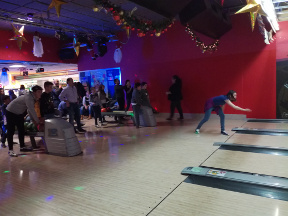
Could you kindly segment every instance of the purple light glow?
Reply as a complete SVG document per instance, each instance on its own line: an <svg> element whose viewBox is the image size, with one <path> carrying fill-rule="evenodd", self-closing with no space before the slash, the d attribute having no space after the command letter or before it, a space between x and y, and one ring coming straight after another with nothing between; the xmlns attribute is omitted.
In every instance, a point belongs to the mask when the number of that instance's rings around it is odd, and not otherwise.
<svg viewBox="0 0 288 216"><path fill-rule="evenodd" d="M52 196L48 196L46 199L47 202L52 201L54 198L53 194Z"/></svg>

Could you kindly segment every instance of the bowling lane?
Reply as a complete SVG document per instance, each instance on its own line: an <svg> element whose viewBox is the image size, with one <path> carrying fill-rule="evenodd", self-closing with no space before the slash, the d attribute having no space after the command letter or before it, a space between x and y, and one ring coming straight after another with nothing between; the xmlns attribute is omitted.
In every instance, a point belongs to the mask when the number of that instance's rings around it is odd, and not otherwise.
<svg viewBox="0 0 288 216"><path fill-rule="evenodd" d="M252 195L224 190L186 183L183 183L155 209L152 212L149 216L192 216L190 215L205 216L246 216L284 216L288 215L288 207L287 202L279 200Z"/></svg>
<svg viewBox="0 0 288 216"><path fill-rule="evenodd" d="M241 127L246 128L253 128L270 129L284 129L288 130L288 124L286 123L269 123L253 122L247 122Z"/></svg>
<svg viewBox="0 0 288 216"><path fill-rule="evenodd" d="M288 158L287 156L267 154L255 153L235 151L223 150L218 150L201 165L203 166L217 168L245 172L262 174L275 176L288 178L288 169L287 171Z"/></svg>
<svg viewBox="0 0 288 216"><path fill-rule="evenodd" d="M282 148L287 148L288 150L288 136L275 136L263 135L243 134L238 134L236 133L227 140L226 143L231 143L248 145L248 146L252 145L259 146L275 147Z"/></svg>

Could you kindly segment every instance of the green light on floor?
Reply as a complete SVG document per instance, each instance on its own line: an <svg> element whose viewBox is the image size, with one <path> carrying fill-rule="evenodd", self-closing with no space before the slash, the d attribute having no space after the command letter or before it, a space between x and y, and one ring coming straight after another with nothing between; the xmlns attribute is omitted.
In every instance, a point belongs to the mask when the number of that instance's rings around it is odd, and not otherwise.
<svg viewBox="0 0 288 216"><path fill-rule="evenodd" d="M11 171L5 171L2 173L9 173Z"/></svg>
<svg viewBox="0 0 288 216"><path fill-rule="evenodd" d="M131 116L134 117L134 113L130 113Z"/></svg>
<svg viewBox="0 0 288 216"><path fill-rule="evenodd" d="M83 187L76 187L73 189L78 190L83 190L85 188Z"/></svg>

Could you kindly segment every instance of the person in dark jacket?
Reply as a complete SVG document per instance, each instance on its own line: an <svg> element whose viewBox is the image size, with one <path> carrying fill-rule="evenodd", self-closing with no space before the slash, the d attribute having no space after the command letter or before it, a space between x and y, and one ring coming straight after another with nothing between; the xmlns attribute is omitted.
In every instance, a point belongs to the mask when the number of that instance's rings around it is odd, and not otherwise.
<svg viewBox="0 0 288 216"><path fill-rule="evenodd" d="M152 108L152 106L151 106L149 97L147 89L147 84L146 82L142 82L141 85L142 102L142 105L145 106Z"/></svg>
<svg viewBox="0 0 288 216"><path fill-rule="evenodd" d="M170 109L170 117L166 119L168 120L172 120L174 115L175 108L177 108L178 111L180 115L180 118L177 120L183 120L183 113L181 105L181 100L183 99L182 92L182 80L176 75L175 74L172 78L172 83L173 83L170 87L168 92L165 93L168 95L168 100L172 101L171 102Z"/></svg>
<svg viewBox="0 0 288 216"><path fill-rule="evenodd" d="M133 91L133 87L131 85L130 80L126 80L125 83L124 89L126 93L126 101L127 105L126 106L125 111L128 111L130 107L131 103L132 95Z"/></svg>
<svg viewBox="0 0 288 216"><path fill-rule="evenodd" d="M115 79L114 81L115 85L114 87L116 99L118 103L119 107L119 111L120 110L124 111L125 109L125 103L124 90L122 85L120 85L120 83L119 79Z"/></svg>
<svg viewBox="0 0 288 216"><path fill-rule="evenodd" d="M138 83L139 82L135 83L134 89L133 91L132 98L131 102L135 119L136 127L137 128L139 128L140 124L140 113L142 102L141 85L142 84Z"/></svg>
<svg viewBox="0 0 288 216"><path fill-rule="evenodd" d="M44 117L45 119L52 118L54 117L54 113L55 113L54 109L54 105L52 95L52 89L53 83L48 81L44 83L44 87L45 91L42 94L40 100L40 109L41 117Z"/></svg>

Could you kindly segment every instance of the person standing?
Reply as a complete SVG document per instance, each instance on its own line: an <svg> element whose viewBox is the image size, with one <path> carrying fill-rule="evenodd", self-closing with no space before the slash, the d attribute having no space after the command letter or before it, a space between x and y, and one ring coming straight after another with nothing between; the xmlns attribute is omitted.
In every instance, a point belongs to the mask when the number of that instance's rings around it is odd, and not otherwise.
<svg viewBox="0 0 288 216"><path fill-rule="evenodd" d="M140 113L142 102L141 85L141 84L137 82L135 84L132 96L132 106L135 119L136 128L139 128L140 124Z"/></svg>
<svg viewBox="0 0 288 216"><path fill-rule="evenodd" d="M77 124L77 128L79 132L87 132L81 127L80 116L80 111L78 103L78 96L76 87L74 85L73 80L72 78L68 78L67 81L67 87L65 87L61 93L60 92L59 98L61 101L65 101L67 109L68 109L69 117L69 121L74 127L74 119L75 119Z"/></svg>
<svg viewBox="0 0 288 216"><path fill-rule="evenodd" d="M125 110L126 111L128 111L130 107L131 103L132 96L133 92L133 87L131 85L130 80L126 80L125 83L124 89L126 93L126 105L127 103Z"/></svg>
<svg viewBox="0 0 288 216"><path fill-rule="evenodd" d="M224 109L226 104L237 110L248 112L252 112L249 108L244 109L233 104L231 101L235 102L237 98L237 94L235 91L231 90L225 95L222 95L208 99L205 104L205 109L204 107L205 115L204 117L198 125L195 131L196 135L200 133L200 129L204 123L208 121L210 117L212 111L215 111L220 118L221 130L221 134L225 135L229 135L225 130L225 116L223 112Z"/></svg>
<svg viewBox="0 0 288 216"><path fill-rule="evenodd" d="M114 87L116 98L117 101L119 106L119 110L120 110L124 111L125 109L125 100L123 87L124 86L120 85L120 83L119 79L115 79L114 81L115 85Z"/></svg>
<svg viewBox="0 0 288 216"><path fill-rule="evenodd" d="M42 94L40 100L40 109L41 117L46 119L53 118L54 118L54 113L55 113L54 109L54 105L52 95L52 91L53 83L48 81L44 83L44 87L45 91Z"/></svg>
<svg viewBox="0 0 288 216"><path fill-rule="evenodd" d="M102 122L101 107L101 101L97 91L96 91L95 87L92 87L91 90L92 94L91 92L89 99L90 104L92 107L93 113L94 111L95 125L96 127L100 127L102 126ZM98 124L98 120L99 118L99 122Z"/></svg>
<svg viewBox="0 0 288 216"><path fill-rule="evenodd" d="M17 157L18 155L14 153L13 148L13 136L15 132L15 126L17 126L20 146L20 151L32 151L32 149L25 146L24 139L24 116L27 110L30 117L32 121L35 125L36 127L39 125L40 121L35 111L34 105L36 101L40 99L43 90L40 86L36 85L36 86L32 87L32 92L28 92L28 93L22 96L17 98L10 103L9 104L6 109L7 127L7 136L9 149L8 154L13 157Z"/></svg>
<svg viewBox="0 0 288 216"><path fill-rule="evenodd" d="M181 105L181 100L183 99L182 92L182 80L176 75L175 74L172 78L172 83L173 83L170 87L168 92L165 93L168 95L168 100L172 101L171 102L170 107L170 117L166 119L168 120L172 120L174 115L175 107L178 110L180 117L178 120L183 120L183 113Z"/></svg>
<svg viewBox="0 0 288 216"><path fill-rule="evenodd" d="M53 99L54 107L58 107L61 101L60 102L59 96L61 93L63 89L61 85L60 86L59 81L60 80L56 79L54 81L54 86L52 87L52 91Z"/></svg>
<svg viewBox="0 0 288 216"><path fill-rule="evenodd" d="M6 148L5 141L6 143L7 133L7 122L6 113L6 109L8 105L11 101L9 96L5 95L7 96L4 96L3 101L3 105L1 107L3 123L2 126L1 143L1 147Z"/></svg>
<svg viewBox="0 0 288 216"><path fill-rule="evenodd" d="M101 107L103 108L107 108L107 96L105 91L105 87L102 83L99 87L99 91L98 93L101 103ZM105 117L104 115L102 118L103 123L104 122L106 122Z"/></svg>
<svg viewBox="0 0 288 216"><path fill-rule="evenodd" d="M142 102L142 105L145 106L152 108L152 106L151 106L149 97L147 89L147 84L146 82L142 82L141 85Z"/></svg>

